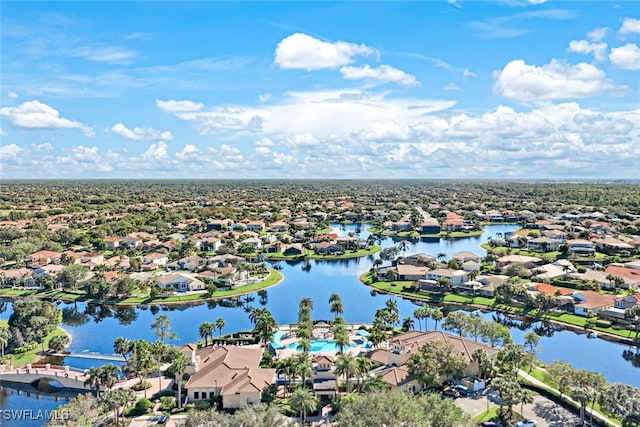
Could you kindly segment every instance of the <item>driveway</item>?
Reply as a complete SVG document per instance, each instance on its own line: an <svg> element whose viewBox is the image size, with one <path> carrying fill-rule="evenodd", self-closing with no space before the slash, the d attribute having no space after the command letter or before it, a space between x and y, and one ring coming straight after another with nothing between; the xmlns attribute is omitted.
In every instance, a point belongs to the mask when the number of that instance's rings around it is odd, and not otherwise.
<svg viewBox="0 0 640 427"><path fill-rule="evenodd" d="M538 420L538 427L564 427L573 426L577 423L578 418L559 405L540 395L535 395L533 404L524 405L523 412L523 417ZM499 400L495 392L489 390L482 394L475 397L467 397L455 399L455 404L473 417L487 410L487 408L498 404ZM520 412L520 405L514 405L514 411Z"/></svg>

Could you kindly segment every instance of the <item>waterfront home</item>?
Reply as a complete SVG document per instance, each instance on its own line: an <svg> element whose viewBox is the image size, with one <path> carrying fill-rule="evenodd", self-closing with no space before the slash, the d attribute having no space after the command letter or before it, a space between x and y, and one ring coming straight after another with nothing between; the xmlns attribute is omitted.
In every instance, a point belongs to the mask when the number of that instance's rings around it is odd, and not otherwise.
<svg viewBox="0 0 640 427"><path fill-rule="evenodd" d="M441 231L441 227L438 221L434 218L425 218L425 219L420 225L420 230L419 230L421 234L439 234Z"/></svg>
<svg viewBox="0 0 640 427"><path fill-rule="evenodd" d="M64 269L65 267L59 264L47 264L49 265L44 265L33 270L33 276L37 279L38 277L46 279L50 279L54 280L57 279Z"/></svg>
<svg viewBox="0 0 640 427"><path fill-rule="evenodd" d="M427 272L426 279L436 281L441 278L445 278L450 280L452 286L458 286L462 285L465 281L469 280L468 272L463 270L457 270L446 268L441 268L439 269L435 269Z"/></svg>
<svg viewBox="0 0 640 427"><path fill-rule="evenodd" d="M600 312L613 307L616 298L614 295L602 294L598 292L587 290L583 291L577 292L572 295L575 301L574 305L574 314L582 316L589 316L596 315Z"/></svg>
<svg viewBox="0 0 640 427"><path fill-rule="evenodd" d="M304 252L304 248L302 244L300 243L295 243L290 245L289 245L284 249L283 253L285 256L289 256L302 255Z"/></svg>
<svg viewBox="0 0 640 427"><path fill-rule="evenodd" d="M416 281L421 279L425 279L428 271L429 271L428 267L424 266L417 266L409 264L396 264L397 274L398 280L403 281Z"/></svg>
<svg viewBox="0 0 640 427"><path fill-rule="evenodd" d="M36 282L33 276L33 270L25 268L19 268L15 269L5 270L0 270L0 276L3 287L24 287L31 288L36 286Z"/></svg>
<svg viewBox="0 0 640 427"><path fill-rule="evenodd" d="M205 283L194 277L188 276L184 274L173 273L171 274L165 274L157 277L157 285L159 289L166 290L174 290L178 292L197 291L201 291L205 289Z"/></svg>
<svg viewBox="0 0 640 427"><path fill-rule="evenodd" d="M560 240L544 236L540 237L531 239L527 242L527 248L532 251L537 252L541 252L558 251L559 247L562 242Z"/></svg>
<svg viewBox="0 0 640 427"><path fill-rule="evenodd" d="M621 277L623 279L623 283L621 282L619 287L624 288L637 288L640 284L640 270L626 267L618 265L610 265L603 271L608 277L615 276Z"/></svg>
<svg viewBox="0 0 640 427"><path fill-rule="evenodd" d="M188 363L187 375L189 376L185 389L189 401L207 400L222 396L222 408L227 409L236 409L261 401L263 391L275 383L275 369L259 368L263 350L259 348L239 347L228 346L197 348L193 345L187 345L180 348L187 357Z"/></svg>
<svg viewBox="0 0 640 427"><path fill-rule="evenodd" d="M479 264L481 261L481 256L473 252L467 251L459 251L461 252L457 252L452 255L452 259L455 259L459 261L463 264L468 261L472 261Z"/></svg>
<svg viewBox="0 0 640 427"><path fill-rule="evenodd" d="M417 331L410 331L394 336L388 340L388 349L373 350L368 357L372 360L386 366L381 370L373 373L386 373L390 384L394 382L401 385L405 389L417 392L421 390L421 386L408 377L402 371L390 371L389 368L396 367L407 369L406 365L412 354L416 352L424 345L429 342L442 341L451 345L453 349L463 356L469 364L463 376L478 376L480 370L478 364L472 358L473 352L478 349L484 350L488 356L494 357L498 350L481 343L461 337L438 331L421 332ZM439 381L444 382L450 379L443 375Z"/></svg>
<svg viewBox="0 0 640 427"><path fill-rule="evenodd" d="M334 242L320 242L315 244L314 244L313 248L316 253L320 255L342 255L344 252L343 247Z"/></svg>

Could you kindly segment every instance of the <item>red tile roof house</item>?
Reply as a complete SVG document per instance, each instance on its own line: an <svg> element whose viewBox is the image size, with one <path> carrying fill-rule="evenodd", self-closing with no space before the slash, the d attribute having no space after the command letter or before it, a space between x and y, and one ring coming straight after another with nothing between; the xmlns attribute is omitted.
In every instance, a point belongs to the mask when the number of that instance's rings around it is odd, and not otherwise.
<svg viewBox="0 0 640 427"><path fill-rule="evenodd" d="M53 251L42 250L29 255L27 262L28 266L34 268L51 264L59 264L61 260L61 253Z"/></svg>
<svg viewBox="0 0 640 427"><path fill-rule="evenodd" d="M596 315L600 312L613 307L615 302L616 296L612 295L604 295L594 291L585 290L578 293L574 293L573 298L577 301L574 305L574 314L584 316Z"/></svg>

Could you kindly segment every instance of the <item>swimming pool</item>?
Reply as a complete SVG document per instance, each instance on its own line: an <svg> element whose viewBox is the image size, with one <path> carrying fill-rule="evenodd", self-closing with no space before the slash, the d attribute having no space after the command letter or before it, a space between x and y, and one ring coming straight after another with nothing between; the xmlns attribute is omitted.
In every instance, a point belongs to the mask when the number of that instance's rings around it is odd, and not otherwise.
<svg viewBox="0 0 640 427"><path fill-rule="evenodd" d="M310 340L311 347L310 352L318 353L333 352L337 352L341 349L336 345L335 341L329 340ZM297 348L299 342L295 342L288 345L287 344L287 348L299 351ZM352 349L356 347L356 345L352 344L344 347L344 350Z"/></svg>

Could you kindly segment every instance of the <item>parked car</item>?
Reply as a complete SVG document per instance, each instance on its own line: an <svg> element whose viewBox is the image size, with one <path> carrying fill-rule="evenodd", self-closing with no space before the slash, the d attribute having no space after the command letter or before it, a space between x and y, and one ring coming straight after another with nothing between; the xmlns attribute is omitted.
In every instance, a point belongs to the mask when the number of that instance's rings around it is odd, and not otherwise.
<svg viewBox="0 0 640 427"><path fill-rule="evenodd" d="M443 390L442 395L448 397L456 398L460 397L461 394L460 393L456 388L447 388Z"/></svg>
<svg viewBox="0 0 640 427"><path fill-rule="evenodd" d="M165 415L161 415L158 420L157 423L160 424L166 424L169 418L169 417Z"/></svg>
<svg viewBox="0 0 640 427"><path fill-rule="evenodd" d="M537 425L537 421L535 420L529 419L525 419L516 423L516 427L534 427Z"/></svg>
<svg viewBox="0 0 640 427"><path fill-rule="evenodd" d="M466 386L458 384L453 387L459 392L461 396L465 396L469 393L469 389Z"/></svg>

